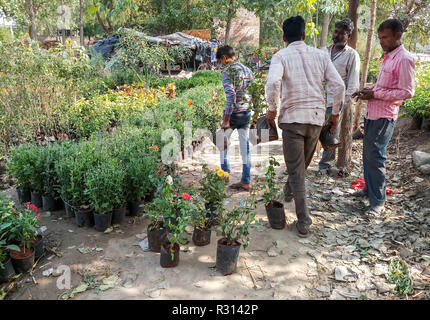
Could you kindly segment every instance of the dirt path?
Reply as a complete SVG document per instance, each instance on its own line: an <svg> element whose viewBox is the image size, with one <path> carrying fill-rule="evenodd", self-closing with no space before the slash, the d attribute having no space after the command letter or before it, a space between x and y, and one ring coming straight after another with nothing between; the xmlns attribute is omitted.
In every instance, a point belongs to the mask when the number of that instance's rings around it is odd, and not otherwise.
<svg viewBox="0 0 430 320"><path fill-rule="evenodd" d="M187 234L189 244L182 246L179 266L172 269L164 269L159 266L159 253L145 252L137 245L146 234L147 220L130 218L109 234L100 233L92 229L76 228L73 219L65 218L63 211L55 212L49 217L42 217L42 225L48 227L45 236L49 247L57 247L62 257L47 255L41 259L34 273L37 285L27 276L23 277L17 288L9 294L8 299L56 299L67 290L59 290L56 285L57 279L54 275L46 277L41 274L44 270L67 264L71 269L71 287L79 286L84 277L80 274L85 269L85 276L92 275L101 279L117 273L118 279L110 289L95 294L91 289L75 295L74 299L392 299L406 298L390 292L394 287L385 280L391 258L400 254L408 263L414 283L414 299L429 298L430 282L430 223L429 194L430 178L421 176L413 167L409 156L417 145L410 146L410 135L399 139L400 153L397 159L397 145L392 142L387 165L390 182L388 186L394 190L394 194L388 198L388 209L382 217L370 220L362 217L359 212L366 206L365 202L347 197L352 191L350 182L361 176L361 141L354 143L354 169L351 176L343 180L329 177L317 178L314 173L319 157L315 157L308 171L307 183L313 219L313 235L307 239L299 239L292 230L291 225L295 218L293 202L285 204L288 226L283 230L269 229L263 203L258 204L257 219L261 224L251 232L251 241L247 250L241 249L237 272L230 276L221 276L215 269L216 240L220 238L213 231L210 245L203 247L195 247L191 240L191 234ZM188 159L181 165L184 182L199 180L202 158L214 168L219 164L218 154L209 155L202 152L211 145L205 142L192 160ZM285 180L281 141L265 144L280 162L282 167L277 169L280 186ZM264 171L263 156L258 156L260 146L252 148L253 180ZM230 183L240 180L241 161L238 153L232 160L232 172ZM229 207L237 204L246 197L246 192L234 192L224 205ZM415 143L428 140L430 133L419 133ZM11 189L5 192L17 201L15 190ZM237 136L233 135L233 147L238 143ZM90 251L81 254L79 248Z"/></svg>

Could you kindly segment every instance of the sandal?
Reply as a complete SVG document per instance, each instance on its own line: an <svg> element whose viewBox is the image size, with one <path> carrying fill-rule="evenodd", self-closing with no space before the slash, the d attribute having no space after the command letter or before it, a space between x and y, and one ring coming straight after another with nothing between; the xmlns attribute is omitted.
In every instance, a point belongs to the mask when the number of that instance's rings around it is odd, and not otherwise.
<svg viewBox="0 0 430 320"><path fill-rule="evenodd" d="M309 237L310 233L310 231L306 229L299 227L297 221L293 224L295 225L295 230L297 235L302 238L305 238Z"/></svg>
<svg viewBox="0 0 430 320"><path fill-rule="evenodd" d="M248 189L244 187L243 187L242 183L236 183L231 185L230 184L229 188L234 190L245 191L250 191L250 186Z"/></svg>

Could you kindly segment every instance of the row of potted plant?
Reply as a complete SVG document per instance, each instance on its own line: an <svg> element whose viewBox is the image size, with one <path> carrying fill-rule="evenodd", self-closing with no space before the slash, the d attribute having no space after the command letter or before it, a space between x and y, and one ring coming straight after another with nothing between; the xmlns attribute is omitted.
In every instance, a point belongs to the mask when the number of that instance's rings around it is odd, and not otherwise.
<svg viewBox="0 0 430 320"><path fill-rule="evenodd" d="M151 199L156 183L156 173L160 165L158 161L160 157L158 147L148 146L147 141L140 131L126 131L113 135L107 134L101 134L85 141L75 142L67 140L54 142L46 146L21 145L14 150L9 166L11 174L16 180L19 199L21 203L29 202L48 211L52 211L62 208L56 204L60 199L69 217L75 217L78 226L94 227L99 231L104 231L112 224L120 224L123 220L128 206L130 215L138 215L141 211L140 204ZM46 199L53 199L53 204L49 203Z"/></svg>
<svg viewBox="0 0 430 320"><path fill-rule="evenodd" d="M236 269L240 246L246 248L250 240L249 235L250 228L255 226L256 204L255 198L258 188L254 189L249 198L230 210L224 208L223 202L227 197L225 189L229 174L220 169L211 170L204 166L203 171L204 175L197 188L194 183L190 188L184 188L178 176L174 175L167 175L165 179L161 180L153 201L145 206L145 211L144 215L151 220L147 230L149 250L160 253L160 266L165 267L176 267L179 262L179 250L185 228L190 222L194 227L192 238L195 245L204 246L210 244L211 230L219 230L222 234L222 238L218 240L216 256L217 269L224 275L232 274Z"/></svg>
<svg viewBox="0 0 430 320"><path fill-rule="evenodd" d="M32 268L35 260L42 256L44 251L43 242L43 237L38 232L38 228L40 216L38 214L38 208L30 203L26 203L23 210L18 210L12 201L4 198L0 196L0 282L4 282L17 273L26 272Z"/></svg>

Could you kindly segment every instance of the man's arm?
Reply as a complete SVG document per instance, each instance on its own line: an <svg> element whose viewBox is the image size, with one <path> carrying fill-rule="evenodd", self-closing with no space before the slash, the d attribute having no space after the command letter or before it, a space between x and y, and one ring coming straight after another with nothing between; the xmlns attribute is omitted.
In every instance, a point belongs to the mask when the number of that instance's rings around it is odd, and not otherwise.
<svg viewBox="0 0 430 320"><path fill-rule="evenodd" d="M414 96L415 90L415 64L413 60L409 59L404 59L400 62L399 69L399 80L397 88L379 88L379 87L374 90L374 98L381 100L390 101L405 100L410 98Z"/></svg>
<svg viewBox="0 0 430 320"><path fill-rule="evenodd" d="M272 58L269 70L265 89L266 93L266 100L269 107L267 114L267 119L272 120L276 118L277 111L280 99L281 83L284 71L284 67L282 63L282 60L279 54L275 54Z"/></svg>
<svg viewBox="0 0 430 320"><path fill-rule="evenodd" d="M326 68L324 76L327 84L333 94L333 104L332 115L339 115L340 106L343 101L345 92L345 86L343 81L327 54Z"/></svg>
<svg viewBox="0 0 430 320"><path fill-rule="evenodd" d="M346 105L352 100L352 96L359 88L360 63L360 58L357 52L355 50L354 53L353 58L349 62L348 66L347 83L345 94L344 103Z"/></svg>
<svg viewBox="0 0 430 320"><path fill-rule="evenodd" d="M221 126L222 129L227 129L230 127L229 123L230 121L230 117L233 111L233 107L234 103L236 100L236 92L233 83L231 83L229 75L226 71L222 71L222 82L226 96L226 104L224 112L224 118L223 122Z"/></svg>

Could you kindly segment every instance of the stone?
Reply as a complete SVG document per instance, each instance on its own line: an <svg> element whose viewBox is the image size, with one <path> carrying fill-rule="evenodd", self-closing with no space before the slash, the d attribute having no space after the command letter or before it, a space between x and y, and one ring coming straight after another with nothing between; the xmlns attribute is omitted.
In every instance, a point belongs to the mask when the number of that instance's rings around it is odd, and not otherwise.
<svg viewBox="0 0 430 320"><path fill-rule="evenodd" d="M139 245L141 249L145 252L150 251L149 247L148 238L146 238L140 242L139 242L138 246Z"/></svg>
<svg viewBox="0 0 430 320"><path fill-rule="evenodd" d="M122 284L122 286L126 288L130 288L133 287L134 283L139 275L132 273L126 276Z"/></svg>
<svg viewBox="0 0 430 320"><path fill-rule="evenodd" d="M374 268L374 274L378 276L386 275L388 271L388 266L386 265L380 264L376 264Z"/></svg>
<svg viewBox="0 0 430 320"><path fill-rule="evenodd" d="M370 246L369 242L367 240L363 239L359 239L358 242L359 246L362 248L369 248Z"/></svg>
<svg viewBox="0 0 430 320"><path fill-rule="evenodd" d="M278 256L278 254L275 249L276 248L272 247L267 251L268 256L270 257L274 257Z"/></svg>
<svg viewBox="0 0 430 320"><path fill-rule="evenodd" d="M276 248L281 249L283 249L287 247L287 243L286 242L281 240L277 240L276 243Z"/></svg>
<svg viewBox="0 0 430 320"><path fill-rule="evenodd" d="M396 286L395 284L390 284L384 281L380 280L376 280L373 282L377 289L380 294L386 293L389 292L393 292Z"/></svg>
<svg viewBox="0 0 430 320"><path fill-rule="evenodd" d="M46 277L49 277L52 273L53 275L54 269L52 268L50 268L42 272L42 275Z"/></svg>
<svg viewBox="0 0 430 320"><path fill-rule="evenodd" d="M413 159L413 162L416 167L420 167L423 165L430 164L430 153L423 152L419 151L414 151L412 155Z"/></svg>
<svg viewBox="0 0 430 320"><path fill-rule="evenodd" d="M419 177L415 177L414 180L415 183L420 183L424 181L424 179Z"/></svg>
<svg viewBox="0 0 430 320"><path fill-rule="evenodd" d="M335 280L345 282L353 282L357 280L358 276L353 270L348 267L344 266L336 266L334 270L334 272Z"/></svg>
<svg viewBox="0 0 430 320"><path fill-rule="evenodd" d="M330 287L328 285L326 286L320 286L316 288L315 289L320 292L325 293L330 293L331 291Z"/></svg>
<svg viewBox="0 0 430 320"><path fill-rule="evenodd" d="M430 164L424 164L426 165L419 166L417 169L422 173L426 175L430 175Z"/></svg>

